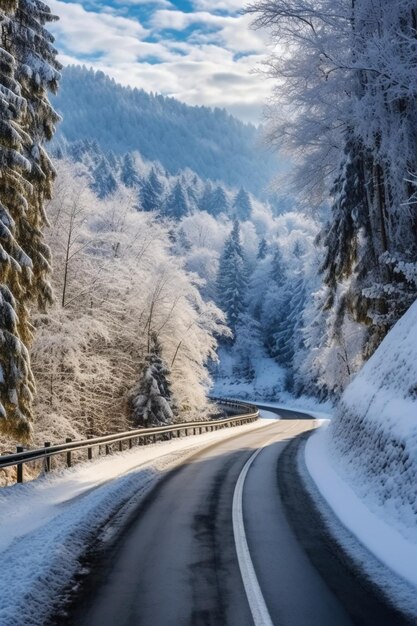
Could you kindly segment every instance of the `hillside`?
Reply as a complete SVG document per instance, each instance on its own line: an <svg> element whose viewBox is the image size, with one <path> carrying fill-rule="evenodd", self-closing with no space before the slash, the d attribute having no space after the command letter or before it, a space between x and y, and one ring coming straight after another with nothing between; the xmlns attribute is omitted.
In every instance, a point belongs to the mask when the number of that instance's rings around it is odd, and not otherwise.
<svg viewBox="0 0 417 626"><path fill-rule="evenodd" d="M259 130L252 125L243 123L223 110L188 106L174 99L119 85L105 74L77 66L65 68L59 95L53 98L54 105L63 117L58 135L72 142L82 138L96 141L103 150L121 154L137 150L146 160L158 161L172 174L189 167L203 179L220 180L233 187L243 186L256 195L261 195L279 168L277 157L263 146Z"/></svg>
<svg viewBox="0 0 417 626"><path fill-rule="evenodd" d="M375 353L345 391L336 416L327 432L328 444L333 461L339 472L353 487L357 495L364 500L369 508L397 528L403 535L416 537L417 505L415 490L417 479L417 426L416 422L417 402L416 384L417 376L417 364L415 356L417 343L417 306L416 302L390 332Z"/></svg>

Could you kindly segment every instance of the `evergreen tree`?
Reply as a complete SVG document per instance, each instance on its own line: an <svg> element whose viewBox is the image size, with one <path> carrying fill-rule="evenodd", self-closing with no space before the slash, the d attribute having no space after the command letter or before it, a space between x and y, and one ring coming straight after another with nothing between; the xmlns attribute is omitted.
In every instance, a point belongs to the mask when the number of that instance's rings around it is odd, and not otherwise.
<svg viewBox="0 0 417 626"><path fill-rule="evenodd" d="M240 315L236 328L236 339L233 347L234 363L234 372L241 378L250 382L255 378L256 359L260 356L257 352L256 347L261 345L261 329L259 323L246 313Z"/></svg>
<svg viewBox="0 0 417 626"><path fill-rule="evenodd" d="M211 209L211 202L213 191L213 184L208 180L205 184L203 192L198 202L198 208L209 213Z"/></svg>
<svg viewBox="0 0 417 626"><path fill-rule="evenodd" d="M285 281L287 276L287 272L282 255L280 248L277 245L272 257L270 275L270 280L278 287L282 287Z"/></svg>
<svg viewBox="0 0 417 626"><path fill-rule="evenodd" d="M140 192L141 206L143 211L150 212L155 212L161 210L163 191L163 186L154 168L152 168L148 177L142 184Z"/></svg>
<svg viewBox="0 0 417 626"><path fill-rule="evenodd" d="M299 274L284 287L284 301L285 307L282 311L282 318L274 334L272 352L278 362L290 370L292 369L294 356L302 340L301 328L302 324L302 314L305 302L305 292L303 275Z"/></svg>
<svg viewBox="0 0 417 626"><path fill-rule="evenodd" d="M0 134L0 158L2 174L0 181L0 229L1 235L0 266L0 430L21 438L29 437L34 382L31 371L28 350L32 340L32 327L30 323L30 307L35 302L43 309L53 298L49 282L50 252L43 239L42 228L46 223L44 200L50 198L54 170L43 146L45 140L51 139L59 118L49 103L48 92L56 91L60 74L52 37L45 28L46 24L54 19L46 5L30 0L11 0L0 7L1 32L0 37L0 107L1 111Z"/></svg>
<svg viewBox="0 0 417 626"><path fill-rule="evenodd" d="M258 248L257 258L258 260L262 260L266 258L268 251L268 245L265 238L263 237L260 242Z"/></svg>
<svg viewBox="0 0 417 626"><path fill-rule="evenodd" d="M221 308L227 315L229 326L234 332L240 316L245 311L245 295L247 284L247 275L246 264L240 238L240 231L239 222L235 219L232 231L225 243L224 249L220 259L217 283L218 301Z"/></svg>
<svg viewBox="0 0 417 626"><path fill-rule="evenodd" d="M139 186L140 182L140 177L137 171L134 158L132 153L126 153L123 158L120 177L121 182L128 188L135 188Z"/></svg>
<svg viewBox="0 0 417 626"><path fill-rule="evenodd" d="M226 215L229 211L229 203L225 191L219 184L212 193L209 201L208 210L209 213L214 216L217 216L224 212Z"/></svg>
<svg viewBox="0 0 417 626"><path fill-rule="evenodd" d="M233 213L235 217L241 221L249 220L252 212L252 206L250 198L248 193L242 188L241 188L235 197L233 203Z"/></svg>
<svg viewBox="0 0 417 626"><path fill-rule="evenodd" d="M173 400L170 385L170 371L162 356L162 349L156 334L152 333L149 352L145 359L142 373L138 384L132 391L129 398L129 403L135 424L147 427L167 425L172 422L174 415L172 408Z"/></svg>
<svg viewBox="0 0 417 626"><path fill-rule="evenodd" d="M119 174L120 169L121 169L120 165L119 160L116 156L112 150L111 150L106 154L106 158L112 171L114 175ZM140 182L138 178L138 185L139 183Z"/></svg>
<svg viewBox="0 0 417 626"><path fill-rule="evenodd" d="M178 180L170 194L168 196L164 206L163 213L164 216L177 220L179 220L186 216L189 212L189 208L185 192L182 185L180 181Z"/></svg>
<svg viewBox="0 0 417 626"><path fill-rule="evenodd" d="M92 174L94 179L91 187L100 199L104 199L114 193L118 187L118 183L106 158L104 156Z"/></svg>

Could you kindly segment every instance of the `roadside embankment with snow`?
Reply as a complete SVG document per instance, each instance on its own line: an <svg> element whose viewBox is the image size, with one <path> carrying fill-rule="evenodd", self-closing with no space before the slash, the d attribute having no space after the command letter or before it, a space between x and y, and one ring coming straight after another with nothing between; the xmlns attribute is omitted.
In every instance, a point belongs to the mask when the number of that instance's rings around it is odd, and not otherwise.
<svg viewBox="0 0 417 626"><path fill-rule="evenodd" d="M391 331L376 352L346 390L330 427L326 432L328 450L333 464L342 477L353 487L356 493L367 505L369 509L392 525L406 538L417 543L417 315L416 302Z"/></svg>
<svg viewBox="0 0 417 626"><path fill-rule="evenodd" d="M321 498L317 498L314 489L311 494L318 508L322 510L329 532L362 572L367 577L389 597L392 602L408 614L413 614L417 619L417 601L415 592L417 588L417 543L406 538L396 528L385 521L384 517L368 507L367 502L358 496L354 488L336 469L328 445L326 431L331 427L327 421L307 440L304 459L300 461L300 469L302 476L305 467L318 493L327 504L332 515L323 510ZM305 485L308 489L309 483L308 479Z"/></svg>
<svg viewBox="0 0 417 626"><path fill-rule="evenodd" d="M110 533L113 518L125 508L130 510L138 504L165 474L205 447L223 439L269 425L274 415L265 412L260 420L252 424L200 435L158 443L47 475L38 480L26 484L0 489L0 557L2 565L0 569L0 625L5 626L37 626L45 623L57 598L80 568L80 559L89 544L103 531Z"/></svg>
<svg viewBox="0 0 417 626"><path fill-rule="evenodd" d="M372 357L346 390L331 422L312 436L307 443L305 457L308 470L319 491L342 522L376 558L415 589L417 585L417 361L417 302L395 326ZM414 607L417 615L417 602Z"/></svg>

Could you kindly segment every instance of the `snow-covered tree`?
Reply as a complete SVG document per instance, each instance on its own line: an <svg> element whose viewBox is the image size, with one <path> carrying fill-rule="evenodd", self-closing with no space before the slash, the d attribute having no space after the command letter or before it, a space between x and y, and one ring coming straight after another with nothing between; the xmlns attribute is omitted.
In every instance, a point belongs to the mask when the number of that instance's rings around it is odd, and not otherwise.
<svg viewBox="0 0 417 626"><path fill-rule="evenodd" d="M121 167L120 178L121 182L128 188L135 188L139 187L141 179L137 170L134 157L132 153L126 153L123 158Z"/></svg>
<svg viewBox="0 0 417 626"><path fill-rule="evenodd" d="M268 245L266 240L263 236L261 240L259 243L257 257L258 260L262 260L266 257L268 250Z"/></svg>
<svg viewBox="0 0 417 626"><path fill-rule="evenodd" d="M222 213L229 213L229 202L225 192L222 186L217 185L215 189L211 193L208 204L207 212L214 216L220 215Z"/></svg>
<svg viewBox="0 0 417 626"><path fill-rule="evenodd" d="M262 338L260 324L245 312L239 318L235 332L236 337L233 348L234 364L235 362L234 370L237 375L242 379L249 381L253 381L255 374L256 362L259 357L259 348L262 344Z"/></svg>
<svg viewBox="0 0 417 626"><path fill-rule="evenodd" d="M106 158L104 156L98 164L93 173L93 179L92 188L99 198L103 199L109 196L115 192L118 185L117 180Z"/></svg>
<svg viewBox="0 0 417 626"><path fill-rule="evenodd" d="M173 254L169 226L157 219L156 215L135 210L131 191L122 187L108 199L101 200L91 191L87 168L60 160L57 164L58 177L54 197L48 206L51 226L48 236L54 255L54 288L57 295L56 302L49 315L36 315L37 337L32 351L33 367L39 391L35 406L37 433L53 432L54 437L95 435L129 427L131 418L125 407L129 391L137 385L144 360L155 338L162 349L162 358L171 371L172 395L180 420L193 420L210 410L206 395L210 380L206 364L215 358L216 338L226 332L223 314L212 302L202 300L199 290L201 280L184 270L184 258Z"/></svg>
<svg viewBox="0 0 417 626"><path fill-rule="evenodd" d="M51 300L51 290L49 282L50 252L43 239L42 228L46 222L44 202L51 192L54 170L44 148L44 143L52 137L58 117L48 101L48 92L57 90L60 66L56 60L56 52L52 45L53 39L44 26L54 19L46 5L27 0L5 2L0 9L1 32L0 37L0 106L1 110L0 139L1 178L0 187L1 268L0 273L0 326L1 332L0 431L25 439L30 435L34 384L28 352L32 339L32 327L30 321L30 308L34 303L44 308Z"/></svg>
<svg viewBox="0 0 417 626"><path fill-rule="evenodd" d="M239 222L235 219L231 233L225 243L224 249L220 259L219 266L217 283L218 301L222 309L227 315L228 322L231 329L235 330L240 315L244 312L245 306L245 297L247 286L247 269L240 237L240 229Z"/></svg>
<svg viewBox="0 0 417 626"><path fill-rule="evenodd" d="M273 141L284 141L287 147L297 154L296 186L308 191L309 199L330 200L333 206L330 225L324 229L322 238L326 251L323 267L328 292L327 307L339 301L338 323L361 323L365 329L363 352L366 357L373 352L388 330L410 305L417 293L400 268L413 266L416 256L416 222L413 207L413 176L417 169L417 135L415 131L417 119L415 78L417 63L415 44L416 8L411 0L401 0L395 3L384 0L328 0L318 3L313 0L259 0L250 9L256 16L256 25L270 29L273 41L286 49L286 54L275 54L269 63L270 75L276 79L275 106L270 107L271 119L270 135Z"/></svg>
<svg viewBox="0 0 417 626"><path fill-rule="evenodd" d="M252 206L249 194L241 187L239 191L235 196L232 207L234 216L241 221L249 220L252 212Z"/></svg>
<svg viewBox="0 0 417 626"><path fill-rule="evenodd" d="M160 211L162 207L164 189L157 173L154 168L151 168L149 175L142 183L140 191L141 206L143 211L148 212L153 212Z"/></svg>
<svg viewBox="0 0 417 626"><path fill-rule="evenodd" d="M130 394L129 399L129 403L132 413L133 420L136 425L148 427L167 425L172 422L174 415L172 408L173 401L170 382L170 371L162 356L162 349L160 344L156 335L152 333L149 351L144 360L139 381Z"/></svg>
<svg viewBox="0 0 417 626"><path fill-rule="evenodd" d="M183 186L179 180L178 180L175 185L171 192L168 196L164 205L162 214L166 217L176 220L179 220L184 217L189 213L189 208L185 192Z"/></svg>

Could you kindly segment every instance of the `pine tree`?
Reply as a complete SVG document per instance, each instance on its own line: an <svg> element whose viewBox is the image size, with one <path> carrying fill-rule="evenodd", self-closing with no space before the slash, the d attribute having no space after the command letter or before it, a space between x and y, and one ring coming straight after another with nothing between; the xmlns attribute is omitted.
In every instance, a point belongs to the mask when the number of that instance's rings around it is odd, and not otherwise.
<svg viewBox="0 0 417 626"><path fill-rule="evenodd" d="M262 260L266 258L268 251L268 245L265 238L263 237L259 243L257 256L257 260Z"/></svg>
<svg viewBox="0 0 417 626"><path fill-rule="evenodd" d="M100 199L104 199L114 193L118 187L118 183L106 158L103 157L93 172L93 182L91 186L94 191Z"/></svg>
<svg viewBox="0 0 417 626"><path fill-rule="evenodd" d="M120 176L120 180L126 187L131 188L135 188L139 186L140 182L140 177L137 171L134 158L132 153L127 153L123 158Z"/></svg>
<svg viewBox="0 0 417 626"><path fill-rule="evenodd" d="M292 368L294 356L299 346L297 343L302 341L301 329L302 321L302 313L304 308L305 298L304 277L300 274L293 280L289 281L284 290L285 295L284 298L285 307L282 311L283 315L280 323L274 333L272 353L276 358L279 363L291 370Z"/></svg>
<svg viewBox="0 0 417 626"><path fill-rule="evenodd" d="M234 331L240 316L245 311L245 295L247 284L247 272L245 259L241 243L239 222L235 219L232 231L225 243L224 249L220 259L217 283L218 302L223 311L227 314L229 327Z"/></svg>
<svg viewBox="0 0 417 626"><path fill-rule="evenodd" d="M112 150L111 150L106 154L106 158L112 171L114 175L114 176L119 175L121 168L120 161L119 163L119 158L117 157L116 156ZM140 181L138 178L138 185Z"/></svg>
<svg viewBox="0 0 417 626"><path fill-rule="evenodd" d="M248 314L244 313L240 315L236 328L236 339L233 347L234 363L234 372L240 377L250 382L254 380L256 369L256 360L259 355L256 348L261 345L261 329L259 323Z"/></svg>
<svg viewBox="0 0 417 626"><path fill-rule="evenodd" d="M217 216L223 213L227 214L229 211L229 202L225 192L223 188L219 184L212 193L209 200L208 211L212 216Z"/></svg>
<svg viewBox="0 0 417 626"><path fill-rule="evenodd" d="M148 177L142 184L140 192L141 206L143 211L148 212L155 212L161 210L163 193L163 186L154 168L152 168Z"/></svg>
<svg viewBox="0 0 417 626"><path fill-rule="evenodd" d="M172 408L173 400L170 385L170 371L162 356L162 349L156 334L152 333L149 352L145 359L143 369L138 385L132 391L129 398L129 403L135 424L147 427L167 425L172 422L174 415Z"/></svg>
<svg viewBox="0 0 417 626"><path fill-rule="evenodd" d="M287 272L282 255L280 248L277 245L272 257L270 275L270 280L278 287L282 287L287 277Z"/></svg>
<svg viewBox="0 0 417 626"><path fill-rule="evenodd" d="M213 191L213 184L208 180L205 184L203 192L197 203L200 210L210 213L211 207L211 202Z"/></svg>
<svg viewBox="0 0 417 626"><path fill-rule="evenodd" d="M178 180L170 194L169 194L165 203L164 208L162 214L166 217L177 220L179 220L186 216L189 212L189 208L185 192L182 185L180 181Z"/></svg>
<svg viewBox="0 0 417 626"><path fill-rule="evenodd" d="M250 198L248 193L242 188L241 188L235 197L233 203L233 213L235 217L241 221L249 220L252 212L252 206Z"/></svg>
<svg viewBox="0 0 417 626"><path fill-rule="evenodd" d="M42 228L46 222L43 202L50 197L55 172L43 146L45 141L51 139L59 118L49 103L48 91L56 92L60 74L52 37L44 27L54 18L45 4L31 0L18 0L4 3L0 11L2 26L0 37L0 106L1 110L0 137L0 154L2 174L0 182L0 228L1 232L0 309L1 348L0 365L0 431L26 439L30 433L31 408L34 386L28 350L32 340L32 327L30 323L30 306L36 302L42 309L52 300L52 294L49 282L50 252L43 239Z"/></svg>

